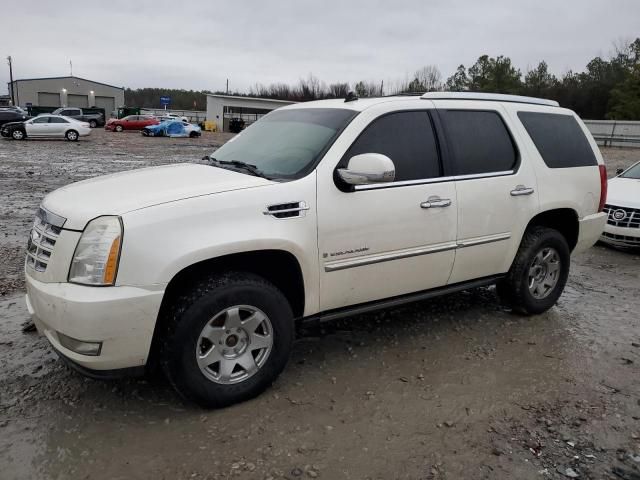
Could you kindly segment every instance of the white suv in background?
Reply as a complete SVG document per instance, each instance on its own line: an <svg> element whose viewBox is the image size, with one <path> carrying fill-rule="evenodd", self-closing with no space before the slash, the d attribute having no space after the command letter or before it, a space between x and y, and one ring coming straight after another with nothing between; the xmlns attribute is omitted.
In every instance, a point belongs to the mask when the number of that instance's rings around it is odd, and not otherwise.
<svg viewBox="0 0 640 480"><path fill-rule="evenodd" d="M615 178L609 179L607 203L604 209L608 216L606 224L601 239L604 242L617 247L640 247L640 161L625 170L619 169Z"/></svg>
<svg viewBox="0 0 640 480"><path fill-rule="evenodd" d="M141 372L147 364L159 364L180 394L205 406L218 407L247 399L263 391L284 368L294 340L294 322L304 318L333 319L470 288L497 283L499 296L519 312L538 315L553 306L562 292L569 272L570 254L590 247L600 237L605 221L606 174L600 152L581 120L571 111L558 107L556 102L515 96L462 93L429 93L422 96L318 101L288 106L269 113L208 157L208 163L161 166L86 180L54 191L43 200L29 242L26 262L27 304L37 326L64 360L87 375L104 376Z"/></svg>

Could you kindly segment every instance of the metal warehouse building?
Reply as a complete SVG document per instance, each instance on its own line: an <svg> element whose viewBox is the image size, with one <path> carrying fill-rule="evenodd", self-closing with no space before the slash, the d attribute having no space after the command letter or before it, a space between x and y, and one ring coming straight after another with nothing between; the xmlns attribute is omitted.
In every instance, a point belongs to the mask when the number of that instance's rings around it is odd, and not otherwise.
<svg viewBox="0 0 640 480"><path fill-rule="evenodd" d="M9 94L13 94L17 105L24 107L32 106L49 107L72 107L87 108L91 107L104 108L107 116L118 107L124 106L124 88L93 81L73 76L59 77L19 79L8 84Z"/></svg>
<svg viewBox="0 0 640 480"><path fill-rule="evenodd" d="M297 102L259 98L213 94L207 94L207 108L206 117L208 121L216 122L217 131L229 131L229 121L233 118L242 118L247 126L256 121L264 115L275 109Z"/></svg>

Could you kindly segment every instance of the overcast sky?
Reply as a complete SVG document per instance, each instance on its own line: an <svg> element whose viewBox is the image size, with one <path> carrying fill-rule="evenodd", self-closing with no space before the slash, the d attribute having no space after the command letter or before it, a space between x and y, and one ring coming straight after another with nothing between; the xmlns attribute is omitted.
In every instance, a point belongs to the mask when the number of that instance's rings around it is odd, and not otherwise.
<svg viewBox="0 0 640 480"><path fill-rule="evenodd" d="M210 1L48 1L20 0L3 9L1 55L14 57L14 78L24 78L68 75L70 59L76 76L120 86L223 90L228 77L231 90L246 90L255 83L293 82L312 73L325 82L371 80L388 82L406 77L423 65L435 64L446 79L460 63L468 67L482 54L509 56L523 72L544 59L558 76L570 69L579 72L592 57L611 53L614 42L640 37L640 0L385 0L306 1L302 0ZM0 92L6 92L8 68L5 61L0 68Z"/></svg>

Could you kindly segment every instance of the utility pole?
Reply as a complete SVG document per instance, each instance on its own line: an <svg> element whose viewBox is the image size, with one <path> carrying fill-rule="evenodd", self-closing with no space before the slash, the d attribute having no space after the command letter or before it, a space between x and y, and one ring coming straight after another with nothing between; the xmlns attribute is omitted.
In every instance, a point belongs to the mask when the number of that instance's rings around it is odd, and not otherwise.
<svg viewBox="0 0 640 480"><path fill-rule="evenodd" d="M226 82L226 93L228 96L229 92L229 80L227 77Z"/></svg>
<svg viewBox="0 0 640 480"><path fill-rule="evenodd" d="M12 57L8 55L7 59L9 67L10 74L10 78L11 94L12 105L15 105L15 98L13 81L12 66Z"/></svg>

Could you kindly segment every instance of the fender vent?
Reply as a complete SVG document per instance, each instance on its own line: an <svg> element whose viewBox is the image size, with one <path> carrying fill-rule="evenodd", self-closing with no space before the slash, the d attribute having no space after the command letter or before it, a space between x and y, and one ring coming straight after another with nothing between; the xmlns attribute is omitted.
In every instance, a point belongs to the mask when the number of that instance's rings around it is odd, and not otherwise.
<svg viewBox="0 0 640 480"><path fill-rule="evenodd" d="M303 200L298 202L291 202L272 205L269 205L263 213L266 215L270 215L279 219L283 219L301 217L305 215L305 211L309 209L308 205Z"/></svg>

